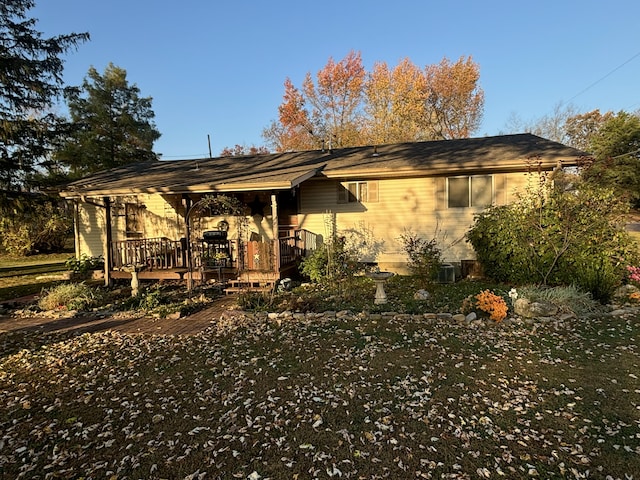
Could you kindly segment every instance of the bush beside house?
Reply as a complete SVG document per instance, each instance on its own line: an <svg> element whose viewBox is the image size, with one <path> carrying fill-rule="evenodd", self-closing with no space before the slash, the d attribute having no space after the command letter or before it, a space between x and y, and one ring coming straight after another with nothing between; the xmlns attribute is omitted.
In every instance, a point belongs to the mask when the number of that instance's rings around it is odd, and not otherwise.
<svg viewBox="0 0 640 480"><path fill-rule="evenodd" d="M547 178L542 176L534 187L519 195L517 201L509 205L491 207L476 216L475 222L466 237L473 246L486 274L497 281L516 284L565 285L576 285L592 294L595 299L606 303L625 276L627 265L637 265L638 249L625 230L623 219L627 208L611 190L581 183L578 179L556 174Z"/></svg>

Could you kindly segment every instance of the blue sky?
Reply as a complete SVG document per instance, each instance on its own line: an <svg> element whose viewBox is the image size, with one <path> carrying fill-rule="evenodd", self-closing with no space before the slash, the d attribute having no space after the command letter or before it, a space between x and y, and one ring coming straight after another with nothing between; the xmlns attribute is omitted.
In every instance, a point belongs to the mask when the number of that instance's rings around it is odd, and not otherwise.
<svg viewBox="0 0 640 480"><path fill-rule="evenodd" d="M551 113L560 102L573 104L580 112L593 110L634 111L640 108L640 3L636 0L542 0L530 2L488 0L431 1L325 0L321 2L266 0L184 0L180 2L161 0L38 0L30 15L38 19L37 29L49 36L74 32L90 32L91 40L66 56L64 80L67 85L80 85L91 65L102 72L110 61L127 71L130 84L137 84L143 96L152 96L158 130L163 134L153 149L167 159L208 155L207 134L210 138L214 156L229 145L263 145L262 130L276 118L287 76L299 88L307 71L315 75L332 56L338 62L351 50L359 51L368 72L377 60L394 66L406 56L419 67L470 55L481 67L480 83L485 93L484 123L474 136L503 134L510 115L515 114L527 122Z"/></svg>

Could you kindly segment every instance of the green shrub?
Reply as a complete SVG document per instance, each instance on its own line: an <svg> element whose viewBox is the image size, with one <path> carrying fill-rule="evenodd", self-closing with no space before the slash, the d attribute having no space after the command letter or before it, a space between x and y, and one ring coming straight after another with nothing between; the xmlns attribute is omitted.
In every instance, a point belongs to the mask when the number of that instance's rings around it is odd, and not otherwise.
<svg viewBox="0 0 640 480"><path fill-rule="evenodd" d="M318 283L338 280L354 274L364 269L364 265L359 263L357 258L345 246L345 239L337 237L321 245L308 257L303 260L300 267L300 272L314 282Z"/></svg>
<svg viewBox="0 0 640 480"><path fill-rule="evenodd" d="M400 240L403 245L403 249L407 255L408 259L408 267L412 274L424 280L431 281L436 280L441 263L441 252L435 237L429 240L422 238L416 233L409 229L405 229L400 236Z"/></svg>
<svg viewBox="0 0 640 480"><path fill-rule="evenodd" d="M474 225L467 234L467 239L473 246L486 274L497 281L519 284L530 283L545 285L576 285L592 293L593 297L606 302L624 276L626 266L634 261L637 256L637 247L625 231L622 219L627 207L609 190L577 182L577 188L568 189L561 178L556 181L542 177L537 187L524 193L512 205L491 207L476 216Z"/></svg>
<svg viewBox="0 0 640 480"><path fill-rule="evenodd" d="M50 201L34 201L32 205L11 211L0 211L0 232L3 246L6 252L12 255L23 256L39 253L48 253L58 251L62 249L72 227L71 219L66 210Z"/></svg>
<svg viewBox="0 0 640 480"><path fill-rule="evenodd" d="M314 282L318 283L328 276L328 248L321 244L317 249L313 251L310 255L303 259L300 268L300 272Z"/></svg>
<svg viewBox="0 0 640 480"><path fill-rule="evenodd" d="M134 297L130 297L121 304L124 309L135 309L147 311L151 311L162 305L164 305L170 302L169 297L164 293L160 287L156 285L154 288L145 289L138 295Z"/></svg>
<svg viewBox="0 0 640 480"><path fill-rule="evenodd" d="M104 260L102 256L94 257L90 257L85 254L83 254L80 258L70 257L65 263L66 268L71 271L75 273L80 273L84 274L94 270L98 270L104 268Z"/></svg>
<svg viewBox="0 0 640 480"><path fill-rule="evenodd" d="M39 308L43 310L58 310L62 309L73 310L85 310L95 305L98 299L95 290L83 283L64 283L56 286L44 292L38 303Z"/></svg>

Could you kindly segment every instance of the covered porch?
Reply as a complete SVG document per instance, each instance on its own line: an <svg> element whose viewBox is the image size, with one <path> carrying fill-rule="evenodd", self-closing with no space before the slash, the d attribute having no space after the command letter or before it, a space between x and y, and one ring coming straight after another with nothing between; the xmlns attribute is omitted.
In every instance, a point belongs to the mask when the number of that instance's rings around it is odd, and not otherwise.
<svg viewBox="0 0 640 480"><path fill-rule="evenodd" d="M315 153L290 154L284 165L280 156L228 157L201 159L190 161L153 161L137 163L98 173L70 184L60 195L75 203L76 256L104 257L104 280L106 285L116 278L165 279L185 280L190 288L199 282L214 280L230 288L251 287L264 283L274 284L278 280L293 274L298 262L316 248L320 238L314 233L298 227L299 203L298 191L300 184L315 176L324 166L317 164Z"/></svg>
<svg viewBox="0 0 640 480"><path fill-rule="evenodd" d="M165 237L132 239L111 242L109 253L110 278L131 278L134 270L140 280L157 280L168 279L183 280L193 284L212 281L219 282L229 291L251 289L274 284L280 279L294 274L300 261L317 248L318 235L303 229L280 229L278 239L267 241L244 241L237 239L213 239L205 237L193 239L189 242L184 238L175 241Z"/></svg>

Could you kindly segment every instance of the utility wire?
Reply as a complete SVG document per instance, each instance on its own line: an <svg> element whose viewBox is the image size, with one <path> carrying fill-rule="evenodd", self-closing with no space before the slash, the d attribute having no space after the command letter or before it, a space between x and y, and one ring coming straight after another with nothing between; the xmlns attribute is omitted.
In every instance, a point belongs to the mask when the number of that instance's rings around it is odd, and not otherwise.
<svg viewBox="0 0 640 480"><path fill-rule="evenodd" d="M621 64L599 79L594 82L578 93L569 99L566 103L570 103L577 97L581 95L602 81L607 78L630 62L636 58L640 56L640 51Z"/></svg>

